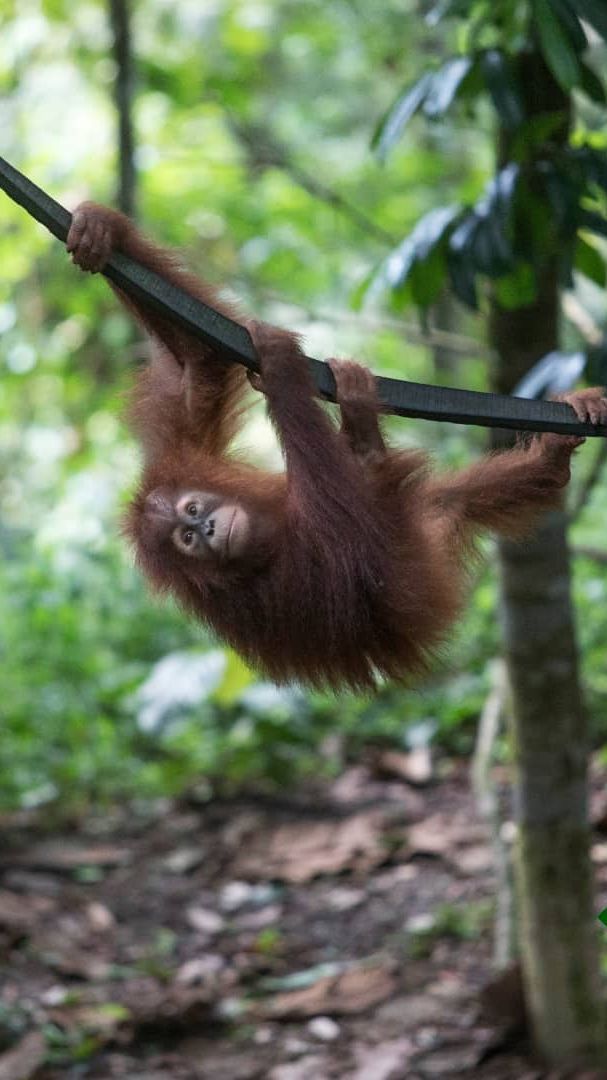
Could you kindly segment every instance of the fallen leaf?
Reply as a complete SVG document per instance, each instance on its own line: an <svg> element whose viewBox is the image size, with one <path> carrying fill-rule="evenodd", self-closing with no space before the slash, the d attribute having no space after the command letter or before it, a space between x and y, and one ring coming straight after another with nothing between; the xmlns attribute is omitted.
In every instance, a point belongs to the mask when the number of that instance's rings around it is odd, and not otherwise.
<svg viewBox="0 0 607 1080"><path fill-rule="evenodd" d="M341 1030L338 1024L332 1018L325 1016L315 1016L308 1022L307 1027L308 1033L320 1042L331 1042L338 1038Z"/></svg>
<svg viewBox="0 0 607 1080"><path fill-rule="evenodd" d="M456 1077L464 1075L470 1070L474 1070L476 1066L476 1049L467 1044L459 1045L451 1044L441 1048L417 1055L413 1060L413 1072L417 1068L425 1077L440 1080L450 1076Z"/></svg>
<svg viewBox="0 0 607 1080"><path fill-rule="evenodd" d="M396 777L416 786L424 786L430 782L433 774L431 753L428 746L420 746L406 753L392 750L384 750L377 757L374 762L375 771L381 776Z"/></svg>
<svg viewBox="0 0 607 1080"><path fill-rule="evenodd" d="M408 1067L414 1046L410 1039L405 1037L373 1046L358 1048L355 1055L357 1065L355 1069L350 1075L350 1080L391 1080L396 1076L405 1077L409 1072Z"/></svg>
<svg viewBox="0 0 607 1080"><path fill-rule="evenodd" d="M390 1035L398 1036L408 1032L414 1035L419 1027L440 1023L445 1015L445 1004L435 997L427 994L408 994L394 997L382 1004L374 1015L381 1028Z"/></svg>
<svg viewBox="0 0 607 1080"><path fill-rule="evenodd" d="M48 967L64 975L80 977L88 981L103 981L111 977L112 965L106 960L84 949L78 949L66 943L65 948L58 948L42 953L42 958Z"/></svg>
<svg viewBox="0 0 607 1080"><path fill-rule="evenodd" d="M322 977L310 986L277 995L261 1005L262 1016L269 1019L316 1016L321 1015L340 1015L360 1013L391 996L397 986L392 964L381 963L348 967L339 973Z"/></svg>
<svg viewBox="0 0 607 1080"><path fill-rule="evenodd" d="M90 926L93 931L101 933L112 929L115 925L115 919L111 911L105 905L98 902L91 902L87 907L86 912L87 918Z"/></svg>
<svg viewBox="0 0 607 1080"><path fill-rule="evenodd" d="M197 1030L208 1023L217 995L216 986L207 984L191 987L175 983L161 984L151 977L134 980L126 984L120 993L120 1001L131 1015L131 1022L135 1028L151 1028L166 1031L190 1029Z"/></svg>
<svg viewBox="0 0 607 1080"><path fill-rule="evenodd" d="M424 804L421 794L408 787L403 787L402 783L383 780L373 776L370 769L363 765L358 765L350 768L334 781L331 787L331 796L334 801L343 805L376 802L396 802L409 821L423 816Z"/></svg>
<svg viewBox="0 0 607 1080"><path fill-rule="evenodd" d="M5 853L0 856L0 865L17 865L67 871L89 866L108 867L123 865L129 861L131 853L128 849L109 845L83 846L49 843L33 845L24 851Z"/></svg>
<svg viewBox="0 0 607 1080"><path fill-rule="evenodd" d="M451 855L451 860L456 868L463 874L469 876L475 876L491 870L494 865L494 859L492 850L488 844L474 844L459 850L455 850Z"/></svg>
<svg viewBox="0 0 607 1080"><path fill-rule="evenodd" d="M452 844L451 838L446 828L444 819L441 814L435 814L425 820L410 826L407 831L408 846L411 854L443 855L450 851Z"/></svg>
<svg viewBox="0 0 607 1080"><path fill-rule="evenodd" d="M350 910L358 906L364 902L366 895L362 889L357 889L345 886L332 888L327 897L327 904L328 908L338 912Z"/></svg>
<svg viewBox="0 0 607 1080"><path fill-rule="evenodd" d="M175 977L176 982L186 986L203 983L211 983L216 985L219 974L225 969L226 963L223 957L213 954L206 955L186 961L178 970Z"/></svg>
<svg viewBox="0 0 607 1080"><path fill-rule="evenodd" d="M386 860L387 852L383 837L386 827L386 814L375 809L335 821L312 821L287 823L268 827L251 838L246 848L237 858L237 871L242 877L282 880L302 883L322 874L334 874L347 870L368 870Z"/></svg>
<svg viewBox="0 0 607 1080"><path fill-rule="evenodd" d="M298 1061L276 1066L268 1073L268 1080L328 1080L328 1074L324 1066L325 1059L319 1055L315 1054L302 1058Z"/></svg>
<svg viewBox="0 0 607 1080"><path fill-rule="evenodd" d="M38 921L40 916L54 909L55 905L52 899L38 896L27 896L6 890L0 890L0 927L17 932L28 932Z"/></svg>
<svg viewBox="0 0 607 1080"><path fill-rule="evenodd" d="M31 1032L23 1037L17 1046L0 1056L0 1080L27 1080L34 1075L46 1057L46 1042L41 1032Z"/></svg>
<svg viewBox="0 0 607 1080"><path fill-rule="evenodd" d="M199 932L209 936L213 936L221 932L225 925L225 920L221 914L211 909L193 906L187 909L186 914L187 923L194 929Z"/></svg>
<svg viewBox="0 0 607 1080"><path fill-rule="evenodd" d="M169 873L177 875L187 874L201 865L205 858L206 853L200 845L180 848L174 851L163 860L163 866Z"/></svg>
<svg viewBox="0 0 607 1080"><path fill-rule="evenodd" d="M97 1005L74 1005L66 1004L52 1010L49 1015L53 1022L66 1031L86 1031L96 1036L100 1042L108 1042L114 1038L119 1029L123 1027L130 1017L129 1010L120 1004L111 1001Z"/></svg>

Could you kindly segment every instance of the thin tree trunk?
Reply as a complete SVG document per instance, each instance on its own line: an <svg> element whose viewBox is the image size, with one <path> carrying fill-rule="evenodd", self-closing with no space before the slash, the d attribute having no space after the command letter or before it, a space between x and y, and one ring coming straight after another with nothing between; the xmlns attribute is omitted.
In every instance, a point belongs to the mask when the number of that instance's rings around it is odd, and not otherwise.
<svg viewBox="0 0 607 1080"><path fill-rule="evenodd" d="M116 76L114 86L114 95L118 118L118 139L119 173L117 196L118 209L133 218L136 212L136 173L134 157L134 138L132 118L133 91L134 85L134 69L131 40L129 0L109 0L109 10L113 41L113 53L116 64Z"/></svg>
<svg viewBox="0 0 607 1080"><path fill-rule="evenodd" d="M564 511L547 514L536 534L525 543L502 542L499 547L505 646L512 696L515 751L515 807L518 826L516 873L520 913L520 952L526 996L536 1049L550 1062L560 1065L571 1062L605 1063L598 984L598 951L587 823L587 738L586 717L579 676L578 657L570 591L570 562ZM493 301L490 322L491 341L497 356L496 388L507 393L534 361L557 347L559 334L559 293L557 256L542 269L539 294L532 305L513 311L504 311ZM568 116L568 103L539 56L525 58L525 83L532 112L557 111ZM506 159L506 134L501 132L500 157ZM567 125L564 121L562 137L567 138Z"/></svg>
<svg viewBox="0 0 607 1080"><path fill-rule="evenodd" d="M456 334L460 327L457 307L452 293L445 289L439 296L432 309L432 327L443 332ZM432 347L433 364L436 381L449 380L457 380L457 360L452 349L441 343L435 343Z"/></svg>

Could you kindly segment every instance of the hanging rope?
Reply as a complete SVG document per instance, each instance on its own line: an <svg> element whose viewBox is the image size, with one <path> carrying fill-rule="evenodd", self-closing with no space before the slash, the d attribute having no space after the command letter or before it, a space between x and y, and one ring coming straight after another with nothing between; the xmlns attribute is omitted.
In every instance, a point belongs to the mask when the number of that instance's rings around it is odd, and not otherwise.
<svg viewBox="0 0 607 1080"><path fill-rule="evenodd" d="M607 427L578 422L571 406L560 403L530 400L508 396L435 386L382 377L377 377L379 398L386 412L401 416L517 430L548 431L572 435L607 436ZM241 363L250 371L259 371L259 364L247 330L137 262L119 253L113 253L102 273L124 291L145 302L173 320L203 342L219 347L230 360ZM68 211L4 159L0 157L0 188L64 243L72 220ZM314 381L320 395L328 401L335 401L335 381L328 364L308 357Z"/></svg>

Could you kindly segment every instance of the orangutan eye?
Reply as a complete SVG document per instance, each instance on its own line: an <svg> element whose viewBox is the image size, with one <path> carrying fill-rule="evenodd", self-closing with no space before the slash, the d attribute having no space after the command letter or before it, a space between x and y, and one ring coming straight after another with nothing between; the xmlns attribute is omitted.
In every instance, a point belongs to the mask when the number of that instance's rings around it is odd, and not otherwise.
<svg viewBox="0 0 607 1080"><path fill-rule="evenodd" d="M186 508L186 513L191 516L196 516L198 512L197 504L191 502Z"/></svg>

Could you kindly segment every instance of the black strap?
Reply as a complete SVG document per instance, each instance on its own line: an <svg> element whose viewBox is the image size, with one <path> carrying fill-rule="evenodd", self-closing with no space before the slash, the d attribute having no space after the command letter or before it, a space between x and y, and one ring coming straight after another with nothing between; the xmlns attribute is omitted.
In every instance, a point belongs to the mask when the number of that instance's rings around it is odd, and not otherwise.
<svg viewBox="0 0 607 1080"><path fill-rule="evenodd" d="M386 411L400 416L448 421L456 423L518 430L549 431L573 435L607 435L607 427L578 422L571 406L560 403L541 401L429 385L381 377L377 378L379 398ZM259 371L258 360L249 334L246 329L167 281L159 275L124 255L115 252L102 272L124 291L146 302L188 330L196 338L220 347L226 355L253 371ZM0 157L0 188L64 243L72 220L69 212L5 160ZM329 365L308 357L315 384L321 396L335 402L335 381Z"/></svg>

